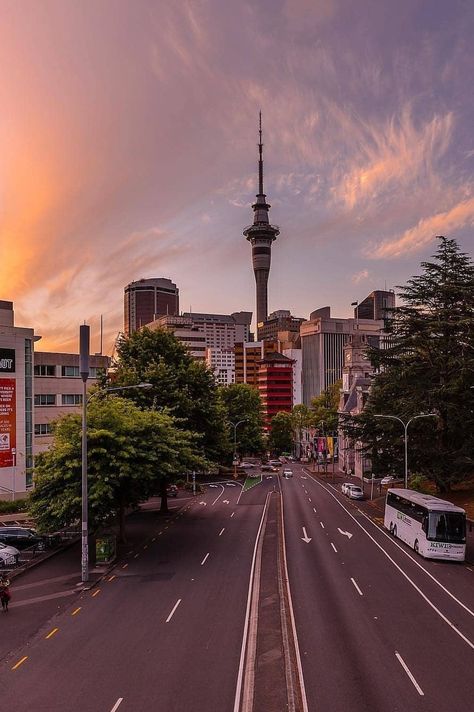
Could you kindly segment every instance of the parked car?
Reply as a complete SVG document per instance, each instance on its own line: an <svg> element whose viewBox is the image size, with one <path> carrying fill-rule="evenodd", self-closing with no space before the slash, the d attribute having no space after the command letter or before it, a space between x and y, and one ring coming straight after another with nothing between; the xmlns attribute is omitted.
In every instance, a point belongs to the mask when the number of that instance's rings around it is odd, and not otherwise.
<svg viewBox="0 0 474 712"><path fill-rule="evenodd" d="M12 546L10 546L6 544L0 543L0 552L6 553L18 558L20 554L19 550L16 548Z"/></svg>
<svg viewBox="0 0 474 712"><path fill-rule="evenodd" d="M30 547L34 547L38 549L44 549L45 545L44 539L33 530L27 528L10 526L3 527L0 527L0 542L11 546L12 545L18 549L25 549Z"/></svg>
<svg viewBox="0 0 474 712"><path fill-rule="evenodd" d="M352 483L343 483L341 486L341 492L346 495L348 494L348 487L349 489L352 485Z"/></svg>
<svg viewBox="0 0 474 712"><path fill-rule="evenodd" d="M348 489L347 493L349 498L354 499L363 499L364 497L364 493L361 487L356 485L351 485Z"/></svg>
<svg viewBox="0 0 474 712"><path fill-rule="evenodd" d="M249 462L241 462L240 465L241 468L246 469L251 469L256 467L257 466L253 463Z"/></svg>
<svg viewBox="0 0 474 712"><path fill-rule="evenodd" d="M268 464L274 466L272 467L280 468L282 464L283 463L279 460L270 460Z"/></svg>
<svg viewBox="0 0 474 712"><path fill-rule="evenodd" d="M385 476L380 482L381 485L389 485L399 481L399 478L398 478L394 476Z"/></svg>
<svg viewBox="0 0 474 712"><path fill-rule="evenodd" d="M286 467L283 471L283 477L286 478L291 478L293 477L293 473L291 469L287 468Z"/></svg>
<svg viewBox="0 0 474 712"><path fill-rule="evenodd" d="M167 487L167 496L170 497L177 497L178 491L178 489L176 485L172 484Z"/></svg>

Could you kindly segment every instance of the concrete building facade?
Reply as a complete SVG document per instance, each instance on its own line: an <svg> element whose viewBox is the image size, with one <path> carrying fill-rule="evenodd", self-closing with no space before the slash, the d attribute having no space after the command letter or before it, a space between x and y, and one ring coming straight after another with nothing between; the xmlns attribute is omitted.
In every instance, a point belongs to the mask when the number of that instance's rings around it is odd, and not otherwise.
<svg viewBox="0 0 474 712"><path fill-rule="evenodd" d="M157 329L164 329L173 332L177 339L186 346L192 358L202 362L206 361L206 341L204 333L197 327L193 323L192 319L182 316L174 316L168 315L146 324L146 327L152 330Z"/></svg>
<svg viewBox="0 0 474 712"><path fill-rule="evenodd" d="M124 292L124 333L128 335L164 315L179 315L179 288L168 278L149 278L132 282L125 287Z"/></svg>
<svg viewBox="0 0 474 712"><path fill-rule="evenodd" d="M228 315L205 313L199 313L185 312L181 315L186 319L190 319L194 327L202 331L205 337L206 347L214 349L233 349L236 342L244 342L250 340L250 328L252 317L252 312L238 312Z"/></svg>
<svg viewBox="0 0 474 712"><path fill-rule="evenodd" d="M330 307L324 307L313 312L308 321L303 323L300 330L302 353L302 373L303 403L309 406L312 398L318 395L329 386L341 379L344 362L344 346L348 342L350 335L356 332L365 335L369 344L378 347L384 327L384 320L332 318L330 312Z"/></svg>
<svg viewBox="0 0 474 712"><path fill-rule="evenodd" d="M34 355L34 455L47 449L52 442L52 422L61 416L70 413L80 413L82 406L83 383L79 373L79 354L74 354L36 351ZM108 356L92 355L89 357L90 369L90 376L87 382L88 389L97 384L99 373L107 370L110 364L110 360Z"/></svg>
<svg viewBox="0 0 474 712"><path fill-rule="evenodd" d="M34 343L41 337L35 336L33 328L26 328L15 326L13 305L11 301L0 300L0 499L14 499L24 497L26 492L33 484L33 427L34 423L33 410L34 387L33 378L33 363Z"/></svg>
<svg viewBox="0 0 474 712"><path fill-rule="evenodd" d="M235 352L235 383L247 383L258 389L259 362L269 353L277 350L275 342L255 341L257 342L246 342L236 343L234 350Z"/></svg>
<svg viewBox="0 0 474 712"><path fill-rule="evenodd" d="M206 362L209 368L213 371L217 385L229 385L235 382L235 353L233 348L221 349L223 348L212 348L206 347Z"/></svg>
<svg viewBox="0 0 474 712"><path fill-rule="evenodd" d="M278 310L269 314L268 318L259 325L259 340L278 340L280 332L283 332L299 336L300 328L305 319L293 317L289 310Z"/></svg>

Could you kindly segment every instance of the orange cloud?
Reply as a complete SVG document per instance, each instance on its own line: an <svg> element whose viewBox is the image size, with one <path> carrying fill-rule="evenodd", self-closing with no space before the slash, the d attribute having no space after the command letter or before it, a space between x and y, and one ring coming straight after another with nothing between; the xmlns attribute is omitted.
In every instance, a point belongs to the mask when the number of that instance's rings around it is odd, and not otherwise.
<svg viewBox="0 0 474 712"><path fill-rule="evenodd" d="M438 213L429 217L422 219L413 227L405 231L401 237L386 241L376 248L367 248L365 252L368 257L377 258L394 258L418 251L431 241L436 235L443 234L453 236L459 229L468 225L474 225L474 197L457 204L447 211Z"/></svg>

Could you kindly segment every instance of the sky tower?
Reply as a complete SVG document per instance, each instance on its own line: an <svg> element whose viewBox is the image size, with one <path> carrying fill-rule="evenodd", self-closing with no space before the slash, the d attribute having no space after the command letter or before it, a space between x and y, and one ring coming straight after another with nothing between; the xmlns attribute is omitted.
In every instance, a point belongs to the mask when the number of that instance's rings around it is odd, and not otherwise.
<svg viewBox="0 0 474 712"><path fill-rule="evenodd" d="M257 339L259 334L259 324L267 319L268 313L267 285L271 260L271 245L280 232L278 227L269 223L269 210L270 206L266 201L263 185L263 152L261 111L259 117L259 160L258 164L259 176L259 187L255 202L252 206L254 213L254 223L244 229L243 234L252 245L252 260L256 283L256 307Z"/></svg>

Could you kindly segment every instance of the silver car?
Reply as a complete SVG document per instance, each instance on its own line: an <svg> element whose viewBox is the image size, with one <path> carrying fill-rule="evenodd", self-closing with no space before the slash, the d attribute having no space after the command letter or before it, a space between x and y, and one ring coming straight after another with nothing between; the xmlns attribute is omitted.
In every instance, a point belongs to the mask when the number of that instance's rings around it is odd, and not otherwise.
<svg viewBox="0 0 474 712"><path fill-rule="evenodd" d="M346 495L348 494L348 489L353 486L352 483L343 483L341 486L341 492Z"/></svg>
<svg viewBox="0 0 474 712"><path fill-rule="evenodd" d="M364 493L361 487L356 485L350 485L350 486L347 493L349 498L354 499L363 499L364 497Z"/></svg>

